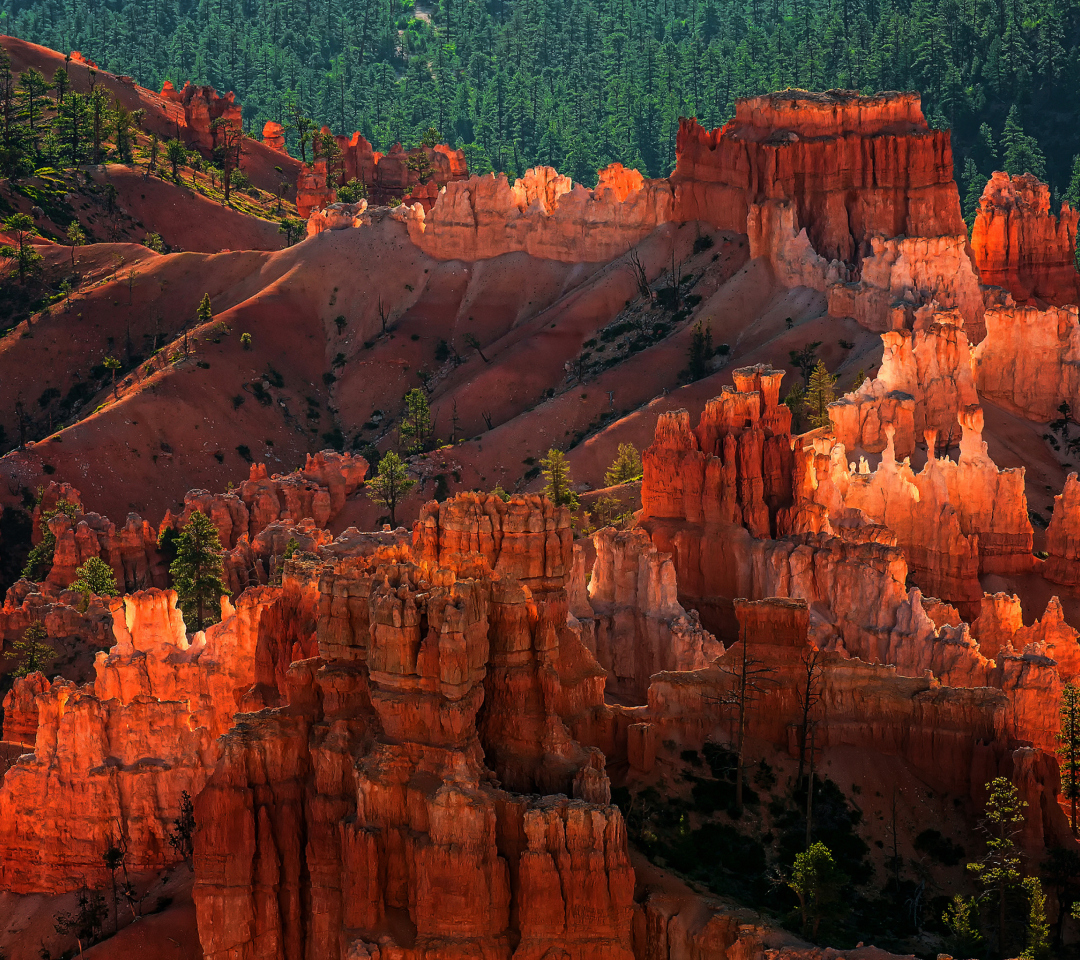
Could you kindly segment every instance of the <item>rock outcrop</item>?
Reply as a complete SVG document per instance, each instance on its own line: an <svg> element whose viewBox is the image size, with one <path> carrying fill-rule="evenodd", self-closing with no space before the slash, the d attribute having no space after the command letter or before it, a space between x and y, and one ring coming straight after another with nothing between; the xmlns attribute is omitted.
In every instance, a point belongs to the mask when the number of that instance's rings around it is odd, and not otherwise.
<svg viewBox="0 0 1080 960"><path fill-rule="evenodd" d="M212 151L218 144L219 136L217 122L224 123L239 130L242 125L242 108L231 91L224 95L219 95L213 87L188 83L178 92L169 80L165 80L160 96L165 100L180 105L183 109L189 139L204 152Z"/></svg>
<svg viewBox="0 0 1080 960"><path fill-rule="evenodd" d="M40 623L45 629L47 643L56 653L50 669L76 682L91 679L94 654L99 650L107 650L115 641L112 630L112 620L106 599L65 590L58 593L44 592L35 584L20 579L9 591L0 610L0 665L12 655L14 644L22 638L32 623Z"/></svg>
<svg viewBox="0 0 1080 960"><path fill-rule="evenodd" d="M90 678L94 651L108 649L115 640L108 610L100 598L89 598L67 590L79 566L93 556L102 559L112 568L119 590L127 592L166 586L166 563L158 549L158 530L132 512L122 529L96 513L83 513L78 491L66 484L50 483L43 491L32 518L37 541L41 540L42 521L63 500L75 507L73 518L59 512L46 523L56 542L51 570L42 584L21 581L11 588L0 609L0 666L5 665L4 654L33 621L41 621L58 656L53 668L69 679L81 682ZM235 493L212 494L204 490L189 491L180 512L167 511L160 528L181 528L195 511L201 511L213 521L225 551L223 562L226 583L234 596L247 587L265 585L280 574L280 562L291 539L301 551L310 551L333 540L324 528L362 484L368 465L362 457L326 451L309 456L303 468L291 474L269 476L264 464L253 464L248 478Z"/></svg>
<svg viewBox="0 0 1080 960"><path fill-rule="evenodd" d="M108 874L101 856L123 830L128 852L127 867L132 871L160 869L178 859L166 836L179 810L182 792L199 793L218 755L214 739L230 727L242 693L251 685L259 618L271 598L254 590L244 594L235 610L224 600L223 621L188 641L173 591L148 590L115 600L111 606L117 643L109 653L98 653L94 683L81 687L62 679L43 684L37 675L16 682L12 702L26 704L31 692L38 712L33 752L18 759L0 783L0 888L16 892L56 892L106 883ZM19 711L21 739L28 740L29 704Z"/></svg>
<svg viewBox="0 0 1080 960"><path fill-rule="evenodd" d="M743 526L755 537L768 537L775 530L778 511L791 503L792 454L791 449L791 411L778 400L783 373L764 364L733 370L734 387L725 386L720 396L708 402L697 427L691 430L687 410L661 414L657 423L654 443L645 451L641 519L679 519L698 524L735 524Z"/></svg>
<svg viewBox="0 0 1080 960"><path fill-rule="evenodd" d="M735 117L724 127L707 132L692 120L681 120L677 143L677 164L671 179L676 195L676 220L705 220L720 228L744 232L750 203L787 202L794 206L799 227L806 230L812 249L824 259L856 263L871 254L871 238L957 236L965 233L955 184L949 132L931 130L923 117L918 94L888 93L866 98L844 90L818 94L794 90L737 100Z"/></svg>
<svg viewBox="0 0 1080 960"><path fill-rule="evenodd" d="M196 897L203 951L208 958L317 954L332 959L394 952L406 958L468 948L495 957L521 954L539 959L552 949L631 960L633 884L621 814L612 806L602 753L574 741L561 713L578 720L587 700L602 713L603 672L592 660L591 683L582 684L581 665L590 659L568 618L566 586L572 566L568 513L534 497L501 498L474 494L426 507L410 543L395 533L359 535L322 550L327 559L320 575L319 649L337 659L294 661L285 678L289 706L241 717L222 741L222 759L197 804ZM504 784L529 793L562 791L561 797L525 796L501 790L484 758ZM385 932L388 917L400 917L408 934ZM311 877L310 896L301 887L304 876Z"/></svg>
<svg viewBox="0 0 1080 960"><path fill-rule="evenodd" d="M1058 306L1077 303L1080 277L1075 266L1078 213L1065 202L1056 218L1050 211L1050 188L1031 174L1011 175L1000 171L993 173L983 192L972 230L971 247L982 284L1006 288L1019 305L1041 300Z"/></svg>
<svg viewBox="0 0 1080 960"><path fill-rule="evenodd" d="M970 343L979 343L985 335L983 294L968 254L966 232L953 235L874 237L870 239L870 252L862 262L858 279L850 282L839 282L826 285L830 316L852 317L866 328L880 332L912 328L919 309L927 307L956 310L962 319L963 329Z"/></svg>
<svg viewBox="0 0 1080 960"><path fill-rule="evenodd" d="M305 164L298 175L297 207L300 218L308 218L311 213L336 202L336 188L355 179L365 185L367 198L372 204L384 205L394 199L419 204L425 209L431 209L442 189L448 184L468 178L467 162L463 151L453 149L444 144L424 145L408 150L396 143L387 154L374 151L369 141L359 133L354 133L351 138L339 135L334 137L339 152L330 170L325 156L315 157L311 165ZM325 137L330 135L329 129L324 127L321 134Z"/></svg>
<svg viewBox="0 0 1080 960"><path fill-rule="evenodd" d="M1075 473L1070 473L1061 494L1055 496L1053 513L1046 535L1046 547L1047 557L1042 569L1043 577L1051 582L1071 587L1080 587L1080 484Z"/></svg>
<svg viewBox="0 0 1080 960"><path fill-rule="evenodd" d="M893 427L886 424L887 445L876 471L848 463L844 446L825 438L803 445L798 453L796 501L811 500L824 507L831 518L841 519L846 511L855 510L872 523L884 525L896 535L896 542L905 552L915 580L928 593L954 604L977 604L983 593L978 579L981 573L1019 574L1033 569L1033 531L1028 517L1023 468L1000 471L988 457L982 435L982 410L976 406L960 413L961 435L958 460L935 456L936 438L933 430L927 432L928 459L922 470L915 474L906 460L898 464L893 447Z"/></svg>
<svg viewBox="0 0 1080 960"><path fill-rule="evenodd" d="M865 380L855 391L828 407L833 435L850 450L857 448L870 453L882 452L887 444L885 425L893 426L893 445L897 456L909 456L929 430L935 431L936 443L945 448L958 442L961 434L959 414L978 404L968 340L962 329L962 317L955 311L933 313L913 331L903 330L881 334L884 345L883 357L877 377Z"/></svg>
<svg viewBox="0 0 1080 960"><path fill-rule="evenodd" d="M1077 307L1072 305L1042 309L1035 305L991 307L985 314L987 337L973 351L976 379L980 395L1027 419L1044 422L1061 417L1059 407L1065 401L1073 411L1080 410L1080 321Z"/></svg>
<svg viewBox="0 0 1080 960"><path fill-rule="evenodd" d="M286 152L284 130L283 125L275 121L267 121L264 125L262 133L262 141L271 149L281 152Z"/></svg>
<svg viewBox="0 0 1080 960"><path fill-rule="evenodd" d="M482 259L520 250L537 257L570 262L605 262L621 255L672 216L672 192L666 181L645 181L639 173L616 163L600 172L597 186L591 191L547 166L531 169L511 184L505 175L487 175L448 183L429 212L416 204L402 210L412 241L430 256L439 259Z"/></svg>
<svg viewBox="0 0 1080 960"><path fill-rule="evenodd" d="M587 589L588 602L571 611L588 630L588 645L608 674L607 692L625 702L645 703L651 676L662 671L688 671L705 667L723 653L723 647L701 625L697 611L686 611L678 602L675 568L671 557L660 553L643 530L636 528L622 533L608 527L593 535L596 557Z"/></svg>

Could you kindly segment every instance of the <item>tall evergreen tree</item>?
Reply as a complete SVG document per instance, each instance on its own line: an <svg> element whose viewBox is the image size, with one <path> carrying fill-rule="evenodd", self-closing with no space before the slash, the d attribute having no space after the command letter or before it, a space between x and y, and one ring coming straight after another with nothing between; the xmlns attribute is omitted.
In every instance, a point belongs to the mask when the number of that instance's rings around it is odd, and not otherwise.
<svg viewBox="0 0 1080 960"><path fill-rule="evenodd" d="M407 454L418 454L426 449L432 430L430 411L426 394L421 388L414 388L405 396L405 408L400 429L403 445Z"/></svg>
<svg viewBox="0 0 1080 960"><path fill-rule="evenodd" d="M176 555L170 566L170 575L186 620L193 620L195 631L202 630L219 619L219 601L222 596L229 596L230 592L223 581L222 549L216 527L201 511L194 511L175 542Z"/></svg>
<svg viewBox="0 0 1080 960"><path fill-rule="evenodd" d="M816 428L827 427L830 423L828 407L836 399L834 387L837 377L828 373L823 361L818 360L810 376L809 385L806 392L805 406L808 418L812 425Z"/></svg>
<svg viewBox="0 0 1080 960"><path fill-rule="evenodd" d="M564 452L552 447L541 461L542 472L546 482L543 492L556 506L566 506L573 510L578 509L579 501L571 486L572 480Z"/></svg>
<svg viewBox="0 0 1080 960"><path fill-rule="evenodd" d="M1060 723L1058 735L1058 751L1062 794L1070 803L1070 821L1074 837L1078 833L1077 814L1077 802L1080 797L1080 688L1070 681L1063 686L1059 711Z"/></svg>
<svg viewBox="0 0 1080 960"><path fill-rule="evenodd" d="M1020 797L1016 788L1007 778L999 777L985 785L989 795L980 827L986 838L987 851L981 860L967 864L967 868L995 899L997 911L997 947L999 956L1007 956L1009 906L1009 897L1021 884L1023 879L1020 869L1020 853L1016 839L1022 829L1025 818L1024 809L1027 805Z"/></svg>
<svg viewBox="0 0 1080 960"><path fill-rule="evenodd" d="M14 642L12 646L12 655L16 665L13 674L14 678L25 677L32 673L42 671L55 659L56 651L48 642L48 637L44 624L39 620L34 620L24 631L21 639Z"/></svg>

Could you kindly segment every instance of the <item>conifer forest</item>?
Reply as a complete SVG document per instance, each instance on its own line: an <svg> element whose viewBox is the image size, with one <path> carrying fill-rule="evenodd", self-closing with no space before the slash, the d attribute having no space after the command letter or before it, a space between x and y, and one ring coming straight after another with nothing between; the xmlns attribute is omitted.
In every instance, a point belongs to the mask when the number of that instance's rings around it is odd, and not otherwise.
<svg viewBox="0 0 1080 960"><path fill-rule="evenodd" d="M495 169L518 175L534 164L548 164L589 185L597 169L616 159L657 177L672 169L679 116L694 116L710 127L730 118L736 98L790 86L810 89L919 90L932 125L951 128L965 214L992 169L1027 170L1047 179L1058 197L1078 199L1072 159L1080 150L1076 103L1080 4L1064 0L608 0L438 0L431 6L411 0L154 0L108 0L2 0L0 30L59 50L79 50L111 72L131 74L142 85L159 88L163 80L200 82L236 92L252 132L270 118L286 124L293 149L309 121L344 133L359 129L378 149L418 143L433 125L448 142L465 148L472 171Z"/></svg>

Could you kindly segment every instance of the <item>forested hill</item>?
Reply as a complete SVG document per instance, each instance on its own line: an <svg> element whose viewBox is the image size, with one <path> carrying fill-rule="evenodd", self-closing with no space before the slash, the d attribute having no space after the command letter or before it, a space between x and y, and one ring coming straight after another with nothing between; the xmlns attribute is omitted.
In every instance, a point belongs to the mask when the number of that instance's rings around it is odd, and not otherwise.
<svg viewBox="0 0 1080 960"><path fill-rule="evenodd" d="M1059 193L1066 192L1080 141L1077 104L1080 0L818 0L798 4L785 0L436 0L433 7L404 0L0 0L0 30L64 51L78 49L110 71L130 74L147 87L190 79L237 91L248 127L257 131L266 119L296 120L301 113L338 131L360 130L379 147L416 143L433 124L447 140L465 147L472 170L499 169L515 174L536 163L550 163L585 184L595 182L596 169L616 159L656 176L671 171L679 115L693 115L711 127L730 117L734 98L789 86L810 88L919 89L932 124L953 127L958 179L965 194L980 188L993 168L1028 169L1045 177Z"/></svg>

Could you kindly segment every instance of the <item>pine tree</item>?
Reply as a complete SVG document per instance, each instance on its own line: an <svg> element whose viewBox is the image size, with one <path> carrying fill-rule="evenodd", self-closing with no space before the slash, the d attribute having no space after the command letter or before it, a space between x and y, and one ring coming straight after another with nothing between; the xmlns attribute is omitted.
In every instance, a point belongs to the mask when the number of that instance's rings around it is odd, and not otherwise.
<svg viewBox="0 0 1080 960"><path fill-rule="evenodd" d="M416 482L408 473L406 464L392 451L384 455L379 462L377 474L365 484L365 491L370 499L387 509L391 527L397 527L396 511Z"/></svg>
<svg viewBox="0 0 1080 960"><path fill-rule="evenodd" d="M73 272L75 268L75 253L76 247L86 243L87 236L80 223L76 220L72 220L69 224L66 231L65 236L67 244L71 247L71 261Z"/></svg>
<svg viewBox="0 0 1080 960"><path fill-rule="evenodd" d="M117 371L121 368L121 362L116 358L109 356L103 359L103 366L112 373L112 385L114 397L118 399L118 394L116 380Z"/></svg>
<svg viewBox="0 0 1080 960"><path fill-rule="evenodd" d="M986 184L986 178L979 173L972 158L968 157L965 163L963 174L963 181L965 188L963 211L964 218L968 228L969 235L971 234L979 208L981 197Z"/></svg>
<svg viewBox="0 0 1080 960"><path fill-rule="evenodd" d="M1077 816L1077 802L1080 797L1080 689L1070 680L1063 687L1059 710L1060 722L1058 737L1058 755L1060 759L1060 768L1062 796L1070 801L1070 821L1074 837L1078 833Z"/></svg>
<svg viewBox="0 0 1080 960"><path fill-rule="evenodd" d="M17 678L27 676L32 673L42 671L55 659L56 651L49 643L46 628L41 621L35 620L29 624L20 640L15 641L12 647L12 654L16 665L12 675Z"/></svg>
<svg viewBox="0 0 1080 960"><path fill-rule="evenodd" d="M977 898L967 899L956 893L942 916L942 921L949 935L949 944L955 957L973 957L980 953L984 940L978 928L979 906Z"/></svg>
<svg viewBox="0 0 1080 960"><path fill-rule="evenodd" d="M75 570L75 579L69 584L69 589L104 597L116 596L118 592L115 575L111 567L98 557L90 557Z"/></svg>
<svg viewBox="0 0 1080 960"><path fill-rule="evenodd" d="M27 278L40 271L44 260L43 256L36 251L31 243L31 238L37 233L33 219L27 214L17 213L6 217L3 221L4 229L11 235L13 243L0 246L0 257L13 261L21 284L25 285Z"/></svg>
<svg viewBox="0 0 1080 960"><path fill-rule="evenodd" d="M1009 895L1023 882L1020 872L1020 854L1015 840L1024 823L1026 802L1020 799L1017 789L1006 777L999 777L985 785L989 794L980 828L986 837L987 852L980 861L967 864L967 868L997 901L998 915L998 954L1006 957L1006 945Z"/></svg>
<svg viewBox="0 0 1080 960"><path fill-rule="evenodd" d="M414 388L405 395L405 410L402 420L400 430L406 455L418 454L425 450L432 431L432 427L428 402L425 392L419 388Z"/></svg>
<svg viewBox="0 0 1080 960"><path fill-rule="evenodd" d="M90 126L90 135L92 155L94 163L101 163L103 155L103 147L112 130L113 114L111 108L108 94L103 88L96 88L89 96L87 100Z"/></svg>
<svg viewBox="0 0 1080 960"><path fill-rule="evenodd" d="M1068 203L1074 209L1080 209L1080 154L1073 157L1069 182L1068 186L1063 195L1063 200Z"/></svg>
<svg viewBox="0 0 1080 960"><path fill-rule="evenodd" d="M801 381L795 380L783 402L790 409L792 416L793 430L797 433L801 432L802 420L806 407L806 392Z"/></svg>
<svg viewBox="0 0 1080 960"><path fill-rule="evenodd" d="M26 125L29 144L32 150L36 151L43 128L43 108L46 103L46 96L50 86L45 77L36 68L30 68L20 75L18 85L18 94L21 106L20 119Z"/></svg>
<svg viewBox="0 0 1080 960"><path fill-rule="evenodd" d="M1046 913L1046 896L1038 877L1028 877L1023 880L1023 886L1028 898L1029 911L1026 933L1027 945L1021 956L1024 960L1046 960L1050 954L1050 933Z"/></svg>
<svg viewBox="0 0 1080 960"><path fill-rule="evenodd" d="M546 482L543 492L556 506L566 506L573 510L577 510L579 506L578 498L571 488L572 481L564 453L557 449L553 448L548 451L547 456L541 460L542 469Z"/></svg>
<svg viewBox="0 0 1080 960"><path fill-rule="evenodd" d="M165 150L165 159L171 165L172 176L174 181L178 180L178 170L179 166L187 162L188 152L183 143L175 139L171 139L166 143Z"/></svg>
<svg viewBox="0 0 1080 960"><path fill-rule="evenodd" d="M635 481L641 478L643 470L641 455L632 443L619 444L616 458L606 472L604 479L605 486L614 486Z"/></svg>
<svg viewBox="0 0 1080 960"><path fill-rule="evenodd" d="M816 939L822 921L838 916L843 910L842 891L846 878L836 865L831 852L826 845L819 841L796 855L788 885L795 893L799 901L803 935Z"/></svg>
<svg viewBox="0 0 1080 960"><path fill-rule="evenodd" d="M133 138L131 130L133 123L133 115L120 101L115 101L113 107L113 117L115 137L115 145L119 161L123 163L130 163L133 158Z"/></svg>
<svg viewBox="0 0 1080 960"><path fill-rule="evenodd" d="M1005 171L1012 175L1029 173L1042 180L1046 179L1045 160L1036 141L1025 134L1020 122L1018 108L1014 103L1008 114L1002 136L1003 154L1003 164Z"/></svg>
<svg viewBox="0 0 1080 960"><path fill-rule="evenodd" d="M71 91L66 94L59 103L53 126L53 132L66 151L68 162L77 168L85 158L86 143L91 133L92 122L90 109L85 96Z"/></svg>
<svg viewBox="0 0 1080 960"><path fill-rule="evenodd" d="M209 295L205 293L204 294L197 309L196 320L196 327L202 327L213 320L213 313ZM189 330L188 324L185 324L183 330L183 352L186 357L189 353L189 342L188 338Z"/></svg>
<svg viewBox="0 0 1080 960"><path fill-rule="evenodd" d="M687 376L690 381L696 381L706 376L709 372L708 363L713 354L713 342L711 326L705 326L699 321L692 330L689 351L689 361L687 371Z"/></svg>
<svg viewBox="0 0 1080 960"><path fill-rule="evenodd" d="M836 399L834 388L837 377L829 374L823 362L819 360L810 377L809 386L806 393L805 406L809 420L815 428L829 427L830 421L827 407Z"/></svg>
<svg viewBox="0 0 1080 960"><path fill-rule="evenodd" d="M222 549L217 529L205 514L195 510L176 541L176 555L170 567L170 574L179 599L181 609L187 620L193 617L196 632L219 620L219 601L222 596L229 596L230 592L223 581Z"/></svg>
<svg viewBox="0 0 1080 960"><path fill-rule="evenodd" d="M197 312L197 324L201 326L212 321L213 317L213 313L210 299L208 294L204 293L199 305Z"/></svg>

